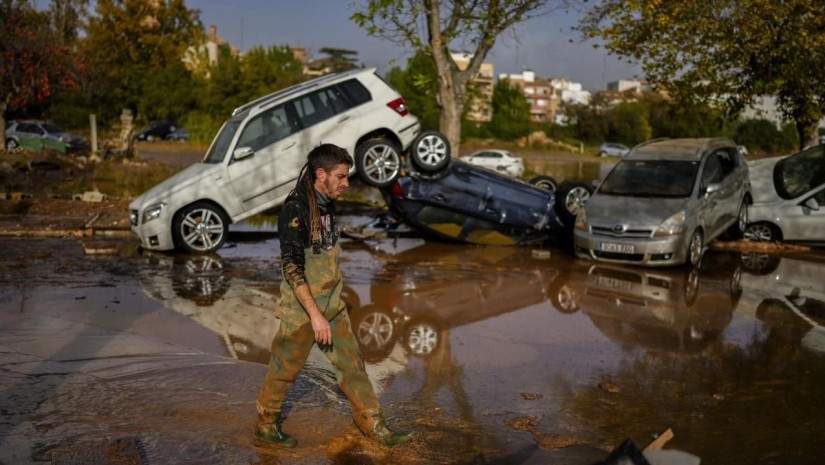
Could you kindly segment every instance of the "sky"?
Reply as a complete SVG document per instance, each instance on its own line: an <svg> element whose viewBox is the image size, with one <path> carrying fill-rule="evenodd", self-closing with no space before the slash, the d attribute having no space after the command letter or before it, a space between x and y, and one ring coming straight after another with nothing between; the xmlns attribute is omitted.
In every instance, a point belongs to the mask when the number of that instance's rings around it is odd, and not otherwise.
<svg viewBox="0 0 825 465"><path fill-rule="evenodd" d="M367 67L376 67L381 75L395 66L405 68L412 51L380 38L370 37L349 19L356 8L356 1L349 0L186 0L187 7L200 10L200 17L206 32L214 24L219 36L244 52L255 46L271 47L284 45L308 48L310 59L323 57L318 51L323 47L349 49L358 52L358 61ZM534 18L518 25L498 37L495 46L485 60L495 65L495 74L516 74L530 69L543 78L565 78L582 84L585 89L592 91L605 89L607 82L641 77L640 67L622 61L593 46L594 42L583 42L578 34L570 31L570 27L578 22L576 14L555 13L551 15Z"/></svg>

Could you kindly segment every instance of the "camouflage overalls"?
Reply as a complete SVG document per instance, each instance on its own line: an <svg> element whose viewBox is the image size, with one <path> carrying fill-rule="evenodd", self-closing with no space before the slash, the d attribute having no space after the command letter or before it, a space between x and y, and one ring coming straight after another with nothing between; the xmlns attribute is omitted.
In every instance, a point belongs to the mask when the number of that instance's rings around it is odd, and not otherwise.
<svg viewBox="0 0 825 465"><path fill-rule="evenodd" d="M280 288L282 300L276 312L281 321L279 329L272 342L269 367L257 400L258 413L265 418L269 417L274 420L279 414L287 391L303 367L315 340L314 332L308 315L294 294L293 286L305 282L309 285L313 297L325 318L329 321L332 335L332 346L323 346L323 352L333 364L339 385L351 402L353 417L360 429L370 431L373 426L371 418L380 408L371 383L367 376L357 342L352 332L350 320L341 297L343 282L339 263L340 247L337 241L338 236L332 208L321 209L324 227L322 244L308 244L306 227L306 205L300 198L289 198L279 219L279 232L281 236L283 269L285 276ZM296 232L302 244L309 246L302 249L303 260L291 258L289 254L289 247L284 245ZM300 261L304 261L303 270L300 270Z"/></svg>

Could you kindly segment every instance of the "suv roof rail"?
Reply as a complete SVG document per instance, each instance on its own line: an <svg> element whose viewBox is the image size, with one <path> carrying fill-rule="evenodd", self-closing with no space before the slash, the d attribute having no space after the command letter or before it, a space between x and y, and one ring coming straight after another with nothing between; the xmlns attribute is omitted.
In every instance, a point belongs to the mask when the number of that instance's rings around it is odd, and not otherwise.
<svg viewBox="0 0 825 465"><path fill-rule="evenodd" d="M250 102L244 104L234 109L231 116L234 116L253 107L265 104L274 99L279 98L303 91L310 88L316 87L337 79L365 72L374 72L376 68L353 68L353 69L337 73L333 73L325 75L293 85L275 92L258 98Z"/></svg>

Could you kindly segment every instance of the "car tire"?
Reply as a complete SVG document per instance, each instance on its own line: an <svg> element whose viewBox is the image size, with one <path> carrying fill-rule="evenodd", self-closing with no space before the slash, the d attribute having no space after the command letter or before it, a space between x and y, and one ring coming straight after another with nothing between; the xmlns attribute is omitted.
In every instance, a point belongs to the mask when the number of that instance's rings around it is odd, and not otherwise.
<svg viewBox="0 0 825 465"><path fill-rule="evenodd" d="M780 229L774 224L766 222L756 222L758 223L749 224L742 233L743 238L755 242L773 242L782 240L782 234Z"/></svg>
<svg viewBox="0 0 825 465"><path fill-rule="evenodd" d="M558 184L556 180L550 176L540 175L530 179L529 184L533 185L540 188L554 192L558 190Z"/></svg>
<svg viewBox="0 0 825 465"><path fill-rule="evenodd" d="M179 248L190 253L202 254L216 252L227 240L229 219L221 208L208 202L197 202L183 208L176 213L173 220L172 230L174 243Z"/></svg>
<svg viewBox="0 0 825 465"><path fill-rule="evenodd" d="M686 259L686 264L694 268L700 265L704 249L703 238L703 233L697 228L692 235L688 247Z"/></svg>
<svg viewBox="0 0 825 465"><path fill-rule="evenodd" d="M449 142L445 135L438 131L424 131L415 138L409 150L411 159L414 166L421 171L432 173L441 171L449 164L451 156L451 147Z"/></svg>
<svg viewBox="0 0 825 465"><path fill-rule="evenodd" d="M574 314L579 310L579 306L572 291L568 283L570 279L570 273L564 272L554 279L552 283L549 287L550 301L557 311L564 314Z"/></svg>
<svg viewBox="0 0 825 465"><path fill-rule="evenodd" d="M380 138L365 141L356 148L355 158L356 172L360 179L368 185L380 188L389 186L398 178L402 166L400 149L395 143L387 139Z"/></svg>
<svg viewBox="0 0 825 465"><path fill-rule="evenodd" d="M583 208L592 193L592 188L586 184L581 182L569 182L562 185L559 189L556 196L555 205L556 212L565 224L572 224L581 208Z"/></svg>
<svg viewBox="0 0 825 465"><path fill-rule="evenodd" d="M13 139L7 139L6 142L6 149L7 151L11 151L16 149L20 146L19 145L17 141Z"/></svg>

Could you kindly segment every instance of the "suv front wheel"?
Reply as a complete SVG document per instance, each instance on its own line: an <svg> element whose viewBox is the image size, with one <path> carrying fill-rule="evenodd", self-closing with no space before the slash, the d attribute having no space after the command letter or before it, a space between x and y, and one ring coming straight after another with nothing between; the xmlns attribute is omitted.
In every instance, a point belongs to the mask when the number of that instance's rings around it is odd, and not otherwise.
<svg viewBox="0 0 825 465"><path fill-rule="evenodd" d="M355 155L356 172L362 181L371 186L380 188L388 186L399 177L402 164L400 150L395 143L387 139L380 138L366 141L357 147Z"/></svg>
<svg viewBox="0 0 825 465"><path fill-rule="evenodd" d="M228 227L229 221L225 213L219 207L207 202L197 202L184 208L175 214L173 222L173 240L177 246L190 253L210 253L215 251L223 245L228 235Z"/></svg>

